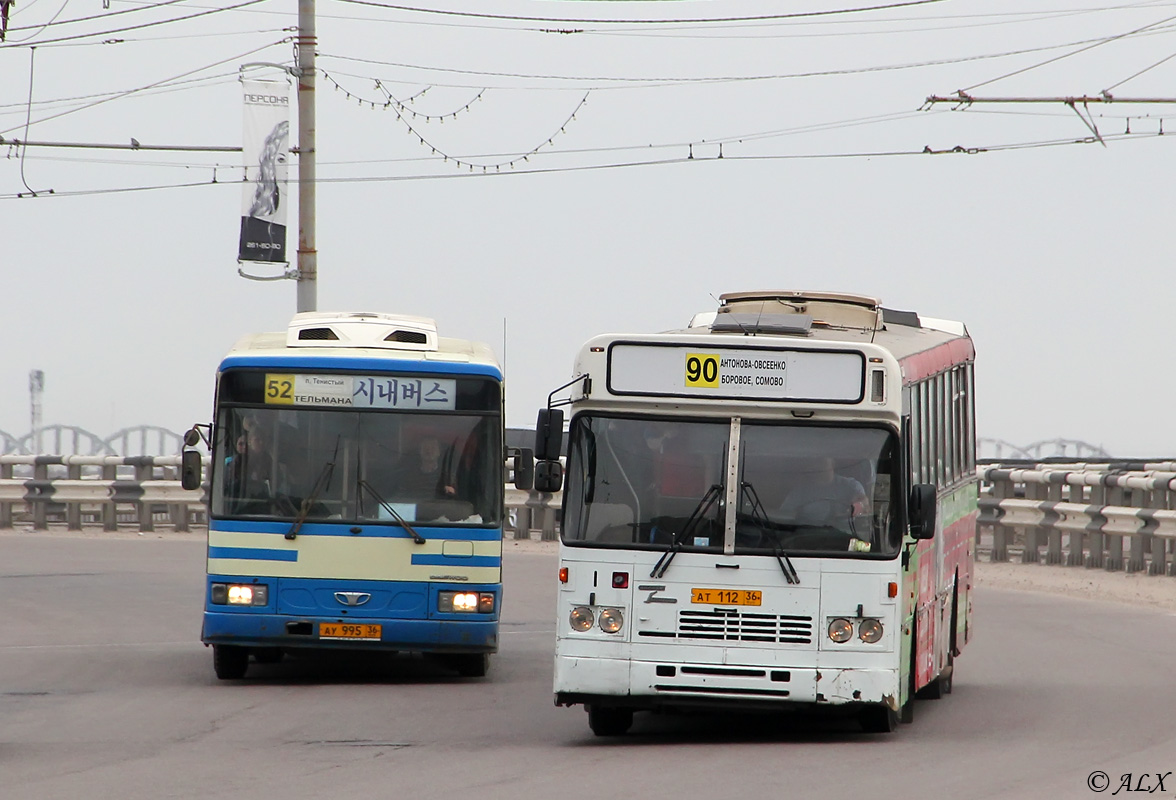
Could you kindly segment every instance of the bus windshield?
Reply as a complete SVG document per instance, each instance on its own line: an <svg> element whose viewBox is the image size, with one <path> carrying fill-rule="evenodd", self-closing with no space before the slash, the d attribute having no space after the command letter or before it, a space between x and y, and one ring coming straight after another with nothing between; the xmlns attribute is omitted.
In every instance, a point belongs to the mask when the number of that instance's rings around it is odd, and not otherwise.
<svg viewBox="0 0 1176 800"><path fill-rule="evenodd" d="M224 407L217 418L211 509L213 515L287 520L334 521L484 525L500 523L503 487L498 479L502 451L496 416L481 414L432 414L339 410Z"/></svg>
<svg viewBox="0 0 1176 800"><path fill-rule="evenodd" d="M897 435L882 427L782 424L744 420L738 429L736 506L733 548L736 553L773 555L815 553L865 557L897 554L901 538L895 498L898 487ZM565 542L642 548L722 551L724 545L731 427L729 420L625 418L579 414L570 431L563 538Z"/></svg>

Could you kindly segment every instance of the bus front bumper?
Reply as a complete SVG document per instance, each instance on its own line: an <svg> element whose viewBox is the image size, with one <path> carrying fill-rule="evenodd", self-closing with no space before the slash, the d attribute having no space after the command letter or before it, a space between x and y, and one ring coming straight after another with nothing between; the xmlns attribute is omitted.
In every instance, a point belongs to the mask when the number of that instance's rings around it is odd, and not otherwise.
<svg viewBox="0 0 1176 800"><path fill-rule="evenodd" d="M426 620L296 617L286 615L204 612L202 643L251 647L320 648L421 652L474 653L496 653L498 648L498 621L442 620ZM369 626L379 626L379 639L325 638L319 634L323 623L366 629L365 633L371 633Z"/></svg>
<svg viewBox="0 0 1176 800"><path fill-rule="evenodd" d="M898 710L899 678L896 670L795 667L776 665L753 665L665 663L616 659L558 656L555 662L555 705L594 704L641 709L689 707L732 707L782 710L794 706L822 707L872 705L885 705Z"/></svg>

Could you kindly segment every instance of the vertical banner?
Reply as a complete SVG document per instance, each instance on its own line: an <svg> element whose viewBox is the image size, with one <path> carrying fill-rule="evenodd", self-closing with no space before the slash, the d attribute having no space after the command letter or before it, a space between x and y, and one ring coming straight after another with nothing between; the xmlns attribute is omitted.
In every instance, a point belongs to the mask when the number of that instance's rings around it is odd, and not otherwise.
<svg viewBox="0 0 1176 800"><path fill-rule="evenodd" d="M289 127L289 84L269 81L243 81L244 99L244 132L243 149L245 176L238 261L286 262L286 218Z"/></svg>

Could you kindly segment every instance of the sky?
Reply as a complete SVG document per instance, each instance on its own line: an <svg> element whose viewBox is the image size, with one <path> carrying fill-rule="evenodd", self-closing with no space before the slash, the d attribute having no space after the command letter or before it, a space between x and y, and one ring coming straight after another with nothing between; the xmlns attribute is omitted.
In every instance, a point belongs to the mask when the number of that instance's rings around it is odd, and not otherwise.
<svg viewBox="0 0 1176 800"><path fill-rule="evenodd" d="M879 297L886 306L964 322L976 342L978 434L1020 446L1058 438L1095 444L1117 457L1176 457L1169 398L1176 394L1176 371L1169 367L1173 193L1169 189L1176 104L1126 102L1133 98L1176 98L1176 2L945 0L662 0L654 2L572 0L317 1L317 309L403 313L435 318L441 335L485 341L506 364L508 426L528 427L551 391L569 379L579 345L597 333L658 331L681 327L725 292L771 289L843 291ZM30 431L29 372L44 371L43 423L79 426L101 436L144 424L180 431L210 419L216 366L240 335L284 328L297 307L294 281L247 281L236 263L243 174L241 153L18 146L12 142L236 148L242 143L242 76L280 82L293 65L296 0L107 0L21 0L12 8L0 54L0 431L19 438ZM985 103L986 99L1098 96L1106 90L1116 102L1071 108L1059 102ZM926 104L962 90L980 102ZM290 208L288 249L297 245L297 208Z"/></svg>

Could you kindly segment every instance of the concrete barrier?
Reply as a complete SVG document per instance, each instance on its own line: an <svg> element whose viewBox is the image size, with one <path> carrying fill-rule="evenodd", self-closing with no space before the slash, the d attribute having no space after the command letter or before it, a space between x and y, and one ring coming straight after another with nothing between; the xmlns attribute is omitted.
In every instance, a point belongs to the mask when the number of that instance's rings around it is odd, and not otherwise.
<svg viewBox="0 0 1176 800"><path fill-rule="evenodd" d="M177 479L180 457L48 456L0 455L0 530L28 524L34 530L48 530L51 524L64 524L68 530L80 530L85 525L101 524L107 532L125 528L147 533L155 530L157 525L166 525L177 531L189 531L191 526L207 524L207 486L199 490L184 490ZM506 486L506 532L515 539L529 539L536 530L543 541L556 541L561 495L522 490ZM118 477L119 472L132 472L134 477ZM51 469L66 474L58 476L49 474ZM13 473L17 469L29 474L18 476Z"/></svg>
<svg viewBox="0 0 1176 800"><path fill-rule="evenodd" d="M1158 575L1176 576L1176 463L1163 462L1134 465L1056 464L1024 466L985 465L977 468L981 489L978 537L982 529L992 534L991 561L1007 561L1018 546L1022 562L1082 567Z"/></svg>

